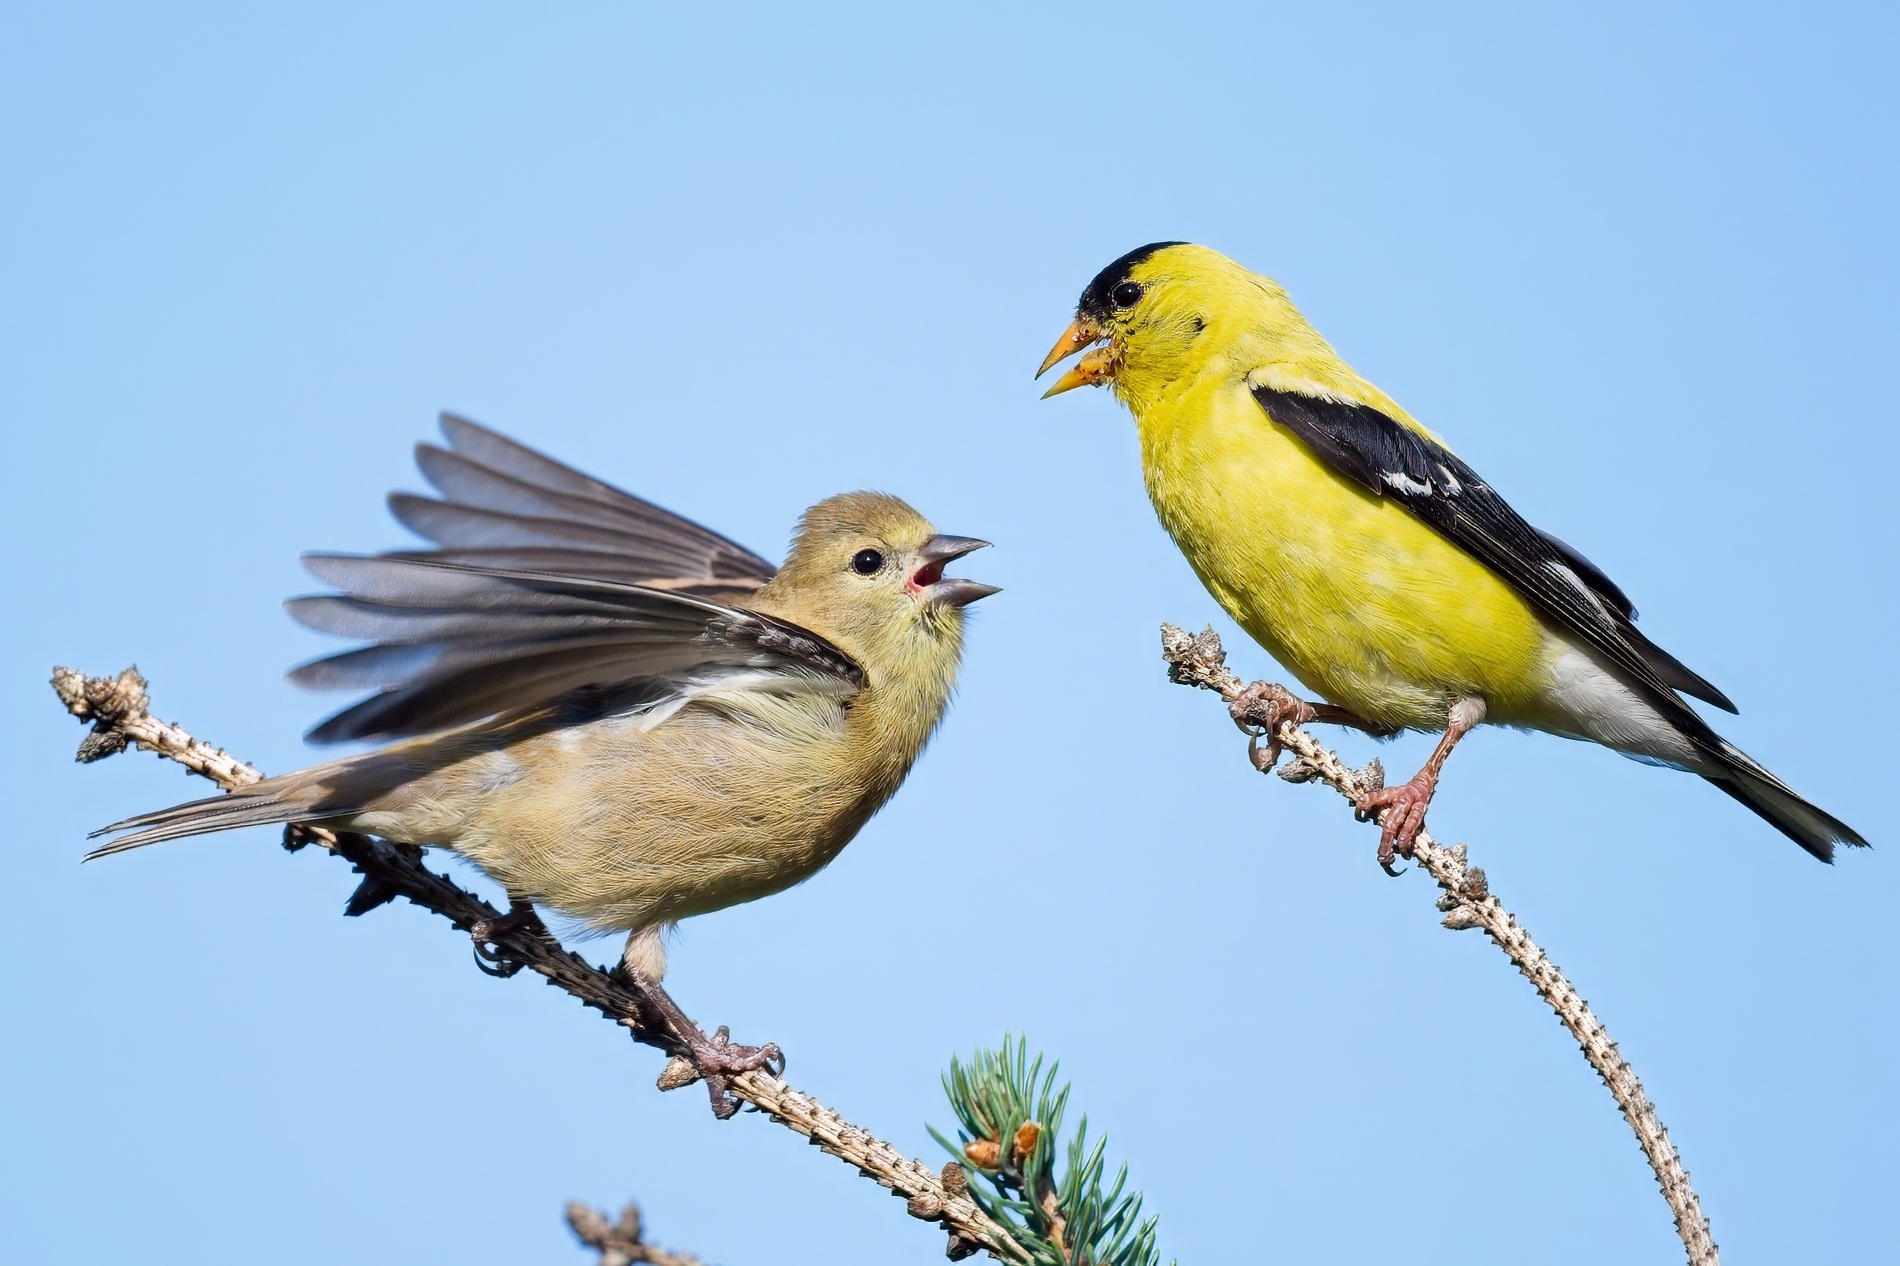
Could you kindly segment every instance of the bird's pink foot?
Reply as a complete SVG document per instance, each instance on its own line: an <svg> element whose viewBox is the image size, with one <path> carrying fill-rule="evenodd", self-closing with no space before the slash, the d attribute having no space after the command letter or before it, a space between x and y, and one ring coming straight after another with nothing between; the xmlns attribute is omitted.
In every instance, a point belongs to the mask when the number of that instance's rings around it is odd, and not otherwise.
<svg viewBox="0 0 1900 1266"><path fill-rule="evenodd" d="M1377 855L1378 864L1391 875L1395 857L1411 858L1414 854L1416 839L1423 829L1427 810L1435 794L1437 772L1428 765L1406 783L1370 793L1359 802L1354 814L1362 821L1381 820L1381 835Z"/></svg>
<svg viewBox="0 0 1900 1266"><path fill-rule="evenodd" d="M1318 713L1314 706L1298 698L1279 684L1257 681L1247 686L1230 704L1230 715L1238 727L1250 735L1249 756L1256 768L1263 772L1270 771L1278 761L1283 749L1279 731L1282 724L1304 725L1316 719Z"/></svg>

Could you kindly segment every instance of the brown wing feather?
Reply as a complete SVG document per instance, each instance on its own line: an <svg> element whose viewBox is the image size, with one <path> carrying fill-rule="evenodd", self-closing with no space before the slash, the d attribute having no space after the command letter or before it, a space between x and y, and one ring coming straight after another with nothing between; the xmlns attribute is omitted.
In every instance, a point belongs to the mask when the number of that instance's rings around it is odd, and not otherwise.
<svg viewBox="0 0 1900 1266"><path fill-rule="evenodd" d="M431 559L313 555L305 559L311 571L343 592L295 599L286 605L295 619L321 631L371 640L372 644L305 664L289 674L293 683L323 689L369 689L378 692L317 727L309 737L316 742L415 736L546 703L577 690L648 696L731 672L776 672L820 688L857 689L864 677L855 661L817 634L762 614L680 592L587 577L478 568Z"/></svg>
<svg viewBox="0 0 1900 1266"><path fill-rule="evenodd" d="M450 447L419 444L416 458L423 474L443 496L439 499L397 492L389 500L395 517L440 548L412 555L499 569L541 570L670 588L695 588L715 581L719 590L744 592L768 581L777 570L770 562L710 529L585 474L469 420L445 413L440 422Z"/></svg>

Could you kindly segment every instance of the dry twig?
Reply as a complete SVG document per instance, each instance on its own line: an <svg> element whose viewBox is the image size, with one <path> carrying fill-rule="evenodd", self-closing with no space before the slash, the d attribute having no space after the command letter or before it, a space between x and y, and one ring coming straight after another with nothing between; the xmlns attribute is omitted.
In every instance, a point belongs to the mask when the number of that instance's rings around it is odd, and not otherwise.
<svg viewBox="0 0 1900 1266"><path fill-rule="evenodd" d="M576 1202L570 1202L565 1211L568 1224L582 1244L598 1251L598 1266L630 1266L634 1263L646 1263L650 1266L705 1266L700 1259L689 1254L669 1252L644 1241L641 1215L637 1204L630 1202L624 1206L617 1222L610 1222L605 1213Z"/></svg>
<svg viewBox="0 0 1900 1266"><path fill-rule="evenodd" d="M954 1259L980 1250L1009 1263L1029 1256L955 1184L948 1188L940 1175L764 1070L730 1076L727 1087L735 1096L906 1200L910 1216L941 1225L949 1234L948 1252ZM135 746L174 761L229 790L261 780L260 771L150 715L146 680L132 667L113 678L92 678L71 669L55 668L51 684L70 713L94 727L80 746L77 759L87 763ZM635 1040L673 1055L659 1081L664 1090L694 1081L684 1045L640 992L623 979L566 950L539 926L505 926L490 939L508 964L530 969L630 1031ZM423 865L422 851L357 834L296 827L286 831L286 846L295 849L313 842L351 863L364 878L345 909L359 915L399 896L440 915L465 932L481 921L500 919L501 911Z"/></svg>
<svg viewBox="0 0 1900 1266"><path fill-rule="evenodd" d="M1416 861L1444 890L1436 903L1449 930L1481 928L1536 989L1575 1039L1618 1103L1657 1177L1692 1266L1719 1266L1719 1255L1688 1174L1635 1073L1584 1000L1505 907L1489 891L1483 870L1467 864L1464 844L1445 848L1422 831L1416 840ZM1163 655L1173 682L1212 690L1231 704L1247 687L1225 664L1225 652L1211 627L1196 637L1171 624L1162 625ZM1289 782L1321 781L1335 789L1356 807L1384 778L1376 763L1355 772L1306 732L1288 722L1274 736L1295 759L1278 773Z"/></svg>

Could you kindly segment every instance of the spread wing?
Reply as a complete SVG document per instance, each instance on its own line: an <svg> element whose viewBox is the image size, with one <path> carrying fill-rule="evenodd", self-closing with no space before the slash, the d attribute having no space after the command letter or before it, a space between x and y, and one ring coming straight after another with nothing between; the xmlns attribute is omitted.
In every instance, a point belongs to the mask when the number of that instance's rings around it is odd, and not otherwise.
<svg viewBox="0 0 1900 1266"><path fill-rule="evenodd" d="M1250 382L1251 391L1272 422L1292 432L1328 465L1376 495L1391 498L1492 570L1544 615L1625 671L1633 681L1693 718L1671 692L1679 691L1734 713L1736 708L1720 691L1645 637L1634 625L1636 613L1624 593L1581 554L1563 542L1532 527L1461 459L1437 442L1370 406L1296 391L1281 390Z"/></svg>
<svg viewBox="0 0 1900 1266"><path fill-rule="evenodd" d="M325 689L367 689L377 692L318 726L308 737L317 742L414 736L557 701L653 707L741 675L751 688L852 692L864 683L860 666L832 644L799 626L691 594L592 576L481 567L433 559L313 555L305 559L311 571L341 593L295 599L286 605L294 617L309 627L372 643L298 667L289 676L300 685Z"/></svg>
<svg viewBox="0 0 1900 1266"><path fill-rule="evenodd" d="M395 518L440 548L408 555L495 569L544 572L639 584L654 588L734 596L757 588L775 574L774 565L715 532L584 474L468 420L444 413L439 420L449 445L418 444L417 461L425 477L443 495L439 498L393 493L388 501Z"/></svg>

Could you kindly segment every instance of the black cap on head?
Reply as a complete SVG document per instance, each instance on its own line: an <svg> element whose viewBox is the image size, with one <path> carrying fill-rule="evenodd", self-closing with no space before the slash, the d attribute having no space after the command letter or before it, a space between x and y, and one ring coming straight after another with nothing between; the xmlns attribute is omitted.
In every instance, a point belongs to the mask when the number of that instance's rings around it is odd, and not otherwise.
<svg viewBox="0 0 1900 1266"><path fill-rule="evenodd" d="M1110 294L1116 285L1127 279L1130 271L1159 250L1186 243L1178 241L1162 241L1144 245L1120 257L1101 270L1083 291L1078 304L1078 313L1099 320L1107 318L1115 308Z"/></svg>

